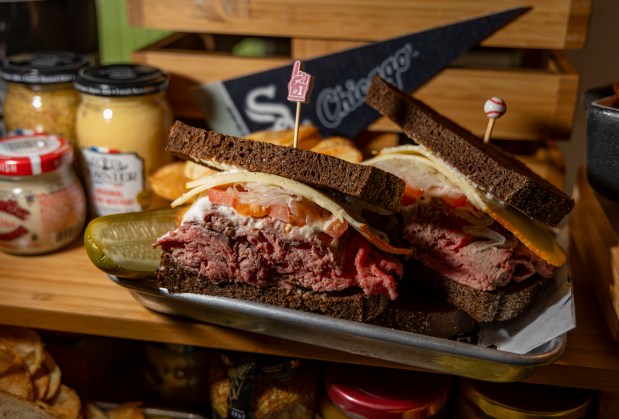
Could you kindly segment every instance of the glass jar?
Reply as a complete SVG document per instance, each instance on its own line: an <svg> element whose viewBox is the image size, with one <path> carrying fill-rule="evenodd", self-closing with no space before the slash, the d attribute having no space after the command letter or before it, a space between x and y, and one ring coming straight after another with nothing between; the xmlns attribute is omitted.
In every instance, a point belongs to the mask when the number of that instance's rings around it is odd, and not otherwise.
<svg viewBox="0 0 619 419"><path fill-rule="evenodd" d="M73 170L73 147L62 137L39 134L0 138L0 250L16 254L38 254L54 251L69 244L80 235L85 222L86 204L84 191Z"/></svg>
<svg viewBox="0 0 619 419"><path fill-rule="evenodd" d="M138 211L164 205L164 200L158 201L148 185L148 177L163 165L172 161L172 155L164 151L172 121L172 111L165 95L169 76L159 69L143 65L123 64L91 67L81 70L73 85L81 92L81 101L78 107L76 123L77 142L82 159L81 163L89 199L92 216Z"/></svg>
<svg viewBox="0 0 619 419"><path fill-rule="evenodd" d="M239 418L250 418L260 419L271 418L314 419L319 387L319 374L313 362L294 358L235 352L224 352L214 359L209 376L211 415L214 419Z"/></svg>
<svg viewBox="0 0 619 419"><path fill-rule="evenodd" d="M418 419L433 418L449 418L449 404L452 385L452 380L448 375L364 366L336 364L324 368L324 385L327 395L321 402L319 410L321 419L369 418L376 419L385 419L412 418Z"/></svg>
<svg viewBox="0 0 619 419"><path fill-rule="evenodd" d="M530 419L543 418L580 419L589 417L589 413L593 402L593 392L589 390L525 383L497 383L466 379L461 379L455 414L456 419Z"/></svg>
<svg viewBox="0 0 619 419"><path fill-rule="evenodd" d="M14 55L3 60L1 76L3 80L7 82L7 91L4 103L4 118L5 128L9 134L21 131L40 133L55 134L67 139L74 145L75 139L75 121L76 113L79 102L79 93L73 87L72 83L80 69L86 67L89 63L87 56L78 53L68 52L37 52Z"/></svg>

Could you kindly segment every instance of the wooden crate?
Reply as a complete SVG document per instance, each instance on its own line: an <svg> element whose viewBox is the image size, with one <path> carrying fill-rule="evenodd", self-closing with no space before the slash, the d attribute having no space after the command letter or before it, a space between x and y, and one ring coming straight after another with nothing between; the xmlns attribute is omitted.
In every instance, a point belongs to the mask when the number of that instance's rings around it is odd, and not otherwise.
<svg viewBox="0 0 619 419"><path fill-rule="evenodd" d="M131 25L183 32L250 35L372 41L390 38L500 11L515 7L530 6L531 10L484 41L484 46L503 47L557 49L582 48L585 42L591 4L591 0L480 0L473 1L453 0L339 0L202 0L128 0L128 14Z"/></svg>
<svg viewBox="0 0 619 419"><path fill-rule="evenodd" d="M579 173L575 190L576 207L570 216L570 231L573 243L587 269L587 277L597 297L598 302L606 320L611 336L615 341L619 341L619 203L606 199L595 192L587 180L585 170L581 169Z"/></svg>
<svg viewBox="0 0 619 419"><path fill-rule="evenodd" d="M482 48L467 55L429 81L413 94L478 135L483 136L488 120L483 112L483 103L491 96L503 97L508 105L508 114L495 125L493 137L498 139L523 140L569 139L579 82L578 74L562 52L554 51ZM133 55L133 61L159 67L172 74L169 97L178 118L202 119L203 115L190 93L191 88L199 84L233 77L288 64L294 59L303 59L359 45L363 41L327 41L315 39L278 39L289 44L288 53L274 56L248 57L233 56L227 48L217 48L216 44L231 44L230 39L210 35L176 34L155 44L137 51ZM383 118L372 125L369 129L383 131L399 131L395 125Z"/></svg>

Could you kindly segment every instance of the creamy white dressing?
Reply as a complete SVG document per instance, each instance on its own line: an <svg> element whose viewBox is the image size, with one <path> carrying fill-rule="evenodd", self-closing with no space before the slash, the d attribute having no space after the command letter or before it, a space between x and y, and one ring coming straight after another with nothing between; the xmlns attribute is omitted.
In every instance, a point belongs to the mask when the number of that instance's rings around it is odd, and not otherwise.
<svg viewBox="0 0 619 419"><path fill-rule="evenodd" d="M217 211L227 218L240 224L243 222L249 227L258 229L262 229L267 222L267 217L246 217L239 214L232 207L228 207L223 205L219 205ZM200 222L205 212L212 208L212 204L207 196L202 196L194 202L184 215L181 223L192 222ZM326 227L330 221L320 221L300 227L296 227L295 237L299 237L307 239L314 235L325 231Z"/></svg>

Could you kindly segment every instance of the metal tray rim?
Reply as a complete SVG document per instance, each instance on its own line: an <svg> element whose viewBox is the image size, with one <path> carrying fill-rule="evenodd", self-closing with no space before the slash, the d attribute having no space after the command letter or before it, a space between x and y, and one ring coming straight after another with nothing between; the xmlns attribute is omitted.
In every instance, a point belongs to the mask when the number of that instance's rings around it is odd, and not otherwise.
<svg viewBox="0 0 619 419"><path fill-rule="evenodd" d="M171 294L155 285L152 280L125 279L117 276L108 275L114 282L129 289L136 300L151 310L188 317L201 321L311 344L391 361L409 366L418 367L493 381L516 381L531 375L538 367L550 364L562 355L566 344L566 334L557 337L526 354L518 354L447 339L423 335L305 312L237 299L190 294ZM372 345L373 354L368 355L367 350L350 347L334 347L333 343L341 338ZM394 359L390 351L399 349L413 351L412 356L404 356ZM320 331L320 340L310 342L304 332ZM216 317L220 314L228 314L226 321L219 321ZM254 319L247 325L242 322L243 318ZM485 372L484 367L495 368L493 372ZM459 367L453 363L463 363L464 369ZM291 324L296 327L280 327Z"/></svg>

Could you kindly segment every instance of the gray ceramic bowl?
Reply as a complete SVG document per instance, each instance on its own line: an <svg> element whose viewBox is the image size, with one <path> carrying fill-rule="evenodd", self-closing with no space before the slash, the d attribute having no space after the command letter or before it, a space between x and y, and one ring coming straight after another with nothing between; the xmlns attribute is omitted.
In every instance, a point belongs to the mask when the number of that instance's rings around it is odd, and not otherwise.
<svg viewBox="0 0 619 419"><path fill-rule="evenodd" d="M586 170L589 183L598 193L619 202L619 108L613 107L612 103L613 95L595 99L595 96L590 96L591 100L587 108L587 149Z"/></svg>

